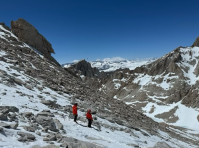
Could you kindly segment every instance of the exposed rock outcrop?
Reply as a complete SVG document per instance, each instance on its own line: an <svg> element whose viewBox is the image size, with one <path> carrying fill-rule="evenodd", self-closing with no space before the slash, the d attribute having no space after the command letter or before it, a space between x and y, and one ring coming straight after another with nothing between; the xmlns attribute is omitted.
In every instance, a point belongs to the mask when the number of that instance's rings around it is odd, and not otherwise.
<svg viewBox="0 0 199 148"><path fill-rule="evenodd" d="M21 18L16 21L11 21L11 29L14 34L19 38L19 40L24 42L33 47L43 54L45 57L58 64L58 63L51 55L51 53L55 53L53 49L51 44L49 43L45 37L40 34L36 28L25 20Z"/></svg>
<svg viewBox="0 0 199 148"><path fill-rule="evenodd" d="M97 68L93 67L95 68L92 68L90 63L85 60L82 60L76 63L71 65L71 67L67 68L64 69L69 69L74 73L78 73L78 72L82 75L87 76L85 77L96 78L103 78L108 76L108 73L102 72L100 72Z"/></svg>
<svg viewBox="0 0 199 148"><path fill-rule="evenodd" d="M197 37L195 41L192 46L193 47L195 46L199 47L199 37Z"/></svg>

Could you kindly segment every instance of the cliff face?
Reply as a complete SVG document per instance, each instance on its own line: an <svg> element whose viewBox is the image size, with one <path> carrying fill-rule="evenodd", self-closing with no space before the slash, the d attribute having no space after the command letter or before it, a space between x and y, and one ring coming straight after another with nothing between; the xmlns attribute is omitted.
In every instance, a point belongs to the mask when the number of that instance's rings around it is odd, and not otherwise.
<svg viewBox="0 0 199 148"><path fill-rule="evenodd" d="M193 47L195 46L199 47L199 37L197 37L195 41L192 46Z"/></svg>
<svg viewBox="0 0 199 148"><path fill-rule="evenodd" d="M24 42L33 47L43 54L45 57L58 64L58 63L51 55L51 53L55 53L53 49L51 44L49 43L45 37L40 34L36 28L25 20L23 19L19 19L16 21L11 21L11 31L18 37L20 41Z"/></svg>

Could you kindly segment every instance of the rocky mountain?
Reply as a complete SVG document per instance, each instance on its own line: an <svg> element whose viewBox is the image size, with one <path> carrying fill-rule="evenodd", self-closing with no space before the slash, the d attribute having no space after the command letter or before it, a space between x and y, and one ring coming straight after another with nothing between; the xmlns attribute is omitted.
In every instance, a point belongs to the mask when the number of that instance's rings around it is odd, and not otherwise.
<svg viewBox="0 0 199 148"><path fill-rule="evenodd" d="M92 67L90 63L84 60L80 60L80 61L74 63L66 64L62 65L64 69L70 71L76 75L77 75L84 78L84 76L91 78L104 78L108 76L108 73L102 72L104 71L100 72L96 67Z"/></svg>
<svg viewBox="0 0 199 148"><path fill-rule="evenodd" d="M17 36L19 40L26 43L30 46L38 50L43 55L47 58L51 60L57 64L59 64L51 55L51 53L55 53L53 49L51 44L47 41L45 37L40 34L36 28L25 20L21 18L16 21L11 21L11 31Z"/></svg>
<svg viewBox="0 0 199 148"><path fill-rule="evenodd" d="M109 90L104 88L99 91L96 87L84 81L72 72L63 68L54 61L47 57L33 45L29 45L21 39L8 28L4 24L0 24L0 113L0 146L8 148L14 147L33 148L55 148L59 147L90 148L113 148L120 147L124 148L139 147L149 147L153 148L158 147L172 148L171 147L182 148L180 147L189 148L198 147L199 136L194 133L190 133L174 126L169 126L164 123L158 123L137 110L134 106L130 106L118 99L113 99L110 94L106 93ZM86 127L87 122L85 116L87 109L92 110L94 120L91 128ZM74 123L72 117L71 110L73 103L78 103L78 124ZM118 71L112 76L120 78L118 74L126 75L126 73L122 73ZM103 81L107 89L108 78ZM137 81L137 86L141 85Z"/></svg>
<svg viewBox="0 0 199 148"><path fill-rule="evenodd" d="M192 47L179 47L174 50L166 55L149 64L138 67L133 70L118 70L114 72L112 76L107 79L100 81L100 85L94 85L98 87L99 91L103 92L108 95L112 98L123 101L130 106L139 110L156 121L169 123L170 125L174 125L189 128L187 129L195 130L199 131L199 119L198 121L199 113L198 109L199 107L199 92L198 88L199 82L199 73L198 69L199 53L199 47L196 46ZM193 121L191 123L186 121Z"/></svg>

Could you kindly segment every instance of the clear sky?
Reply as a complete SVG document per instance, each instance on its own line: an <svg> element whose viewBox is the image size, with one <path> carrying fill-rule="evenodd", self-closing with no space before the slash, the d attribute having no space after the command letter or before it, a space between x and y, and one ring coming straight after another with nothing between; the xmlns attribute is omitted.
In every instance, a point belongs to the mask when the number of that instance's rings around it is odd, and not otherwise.
<svg viewBox="0 0 199 148"><path fill-rule="evenodd" d="M170 52L174 49L180 46L191 46L195 40L199 35L199 0L8 0L10 1L3 0L0 3L1 16L0 14L0 22L4 22L8 26L10 26L10 20L16 20L19 18L23 18L36 27L39 32L51 43L56 54L52 56L61 64L75 60L85 59L89 61L100 59L116 57L120 57L131 60L132 59L139 58L160 57Z"/></svg>

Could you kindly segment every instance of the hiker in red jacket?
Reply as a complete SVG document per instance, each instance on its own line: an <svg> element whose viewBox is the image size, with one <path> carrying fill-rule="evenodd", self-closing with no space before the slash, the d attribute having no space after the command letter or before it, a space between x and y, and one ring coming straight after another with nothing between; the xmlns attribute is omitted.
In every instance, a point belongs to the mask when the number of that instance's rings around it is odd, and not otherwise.
<svg viewBox="0 0 199 148"><path fill-rule="evenodd" d="M76 121L77 119L77 115L78 117L77 110L77 105L79 104L75 103L72 108L74 117L74 122L78 122Z"/></svg>
<svg viewBox="0 0 199 148"><path fill-rule="evenodd" d="M88 120L88 127L91 128L91 126L93 119L91 114L91 110L89 109L87 112L86 117Z"/></svg>

